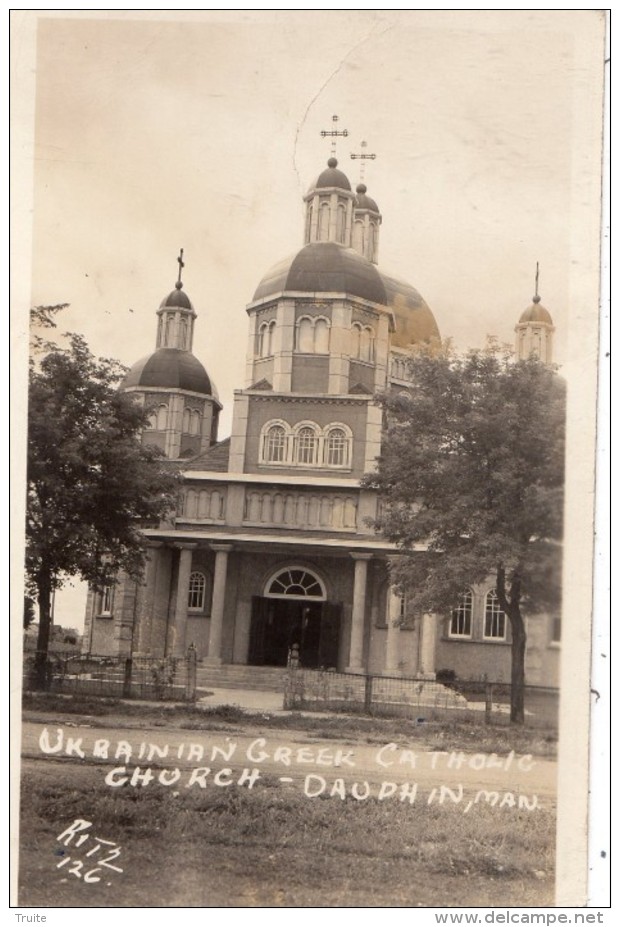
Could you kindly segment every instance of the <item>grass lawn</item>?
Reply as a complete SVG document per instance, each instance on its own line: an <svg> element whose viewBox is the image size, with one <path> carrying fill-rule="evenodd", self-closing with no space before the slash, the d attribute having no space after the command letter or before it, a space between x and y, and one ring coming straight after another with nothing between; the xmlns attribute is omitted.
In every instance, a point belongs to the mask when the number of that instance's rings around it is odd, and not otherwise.
<svg viewBox="0 0 620 927"><path fill-rule="evenodd" d="M482 804L466 816L457 805L328 798L310 799L266 775L255 788L197 789L176 792L169 788L101 788L101 771L87 761L65 762L48 757L24 761L22 780L21 852L19 904L23 906L215 907L482 906L545 906L554 904L555 815L551 809L501 811ZM407 723L358 718L261 718L261 725L363 743L418 736L432 747L436 740L442 749L499 750L508 748L535 751L504 730L436 728L405 730ZM229 709L211 712L81 701L80 708L90 727L119 722L144 726L217 731L258 723ZM116 863L123 871L106 870L101 881L88 883L70 872L70 864L57 869L62 849L56 838L75 818L92 820L94 833L123 847ZM51 723L76 716L78 704L34 699L36 714L47 714ZM553 749L552 742L542 739L539 752L548 755ZM64 851L85 860L85 850L75 850L75 842Z"/></svg>

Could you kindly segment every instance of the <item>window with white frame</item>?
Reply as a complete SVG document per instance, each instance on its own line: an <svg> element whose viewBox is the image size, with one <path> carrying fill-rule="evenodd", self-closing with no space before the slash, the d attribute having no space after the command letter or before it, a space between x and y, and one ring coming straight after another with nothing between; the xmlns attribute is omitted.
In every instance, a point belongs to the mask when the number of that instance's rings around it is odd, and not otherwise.
<svg viewBox="0 0 620 927"><path fill-rule="evenodd" d="M267 463L282 463L286 462L287 456L287 433L283 425L275 424L268 428L263 437L263 461Z"/></svg>
<svg viewBox="0 0 620 927"><path fill-rule="evenodd" d="M498 598L495 590L490 590L485 597L485 606L483 636L484 639L492 640L505 640L506 634L506 616L500 607Z"/></svg>
<svg viewBox="0 0 620 927"><path fill-rule="evenodd" d="M472 634L473 596L471 590L465 590L459 598L458 604L452 611L449 630L449 637L470 638Z"/></svg>
<svg viewBox="0 0 620 927"><path fill-rule="evenodd" d="M311 465L315 464L317 460L318 440L317 431L311 426L305 426L300 428L295 436L294 448L295 462L299 464Z"/></svg>
<svg viewBox="0 0 620 927"><path fill-rule="evenodd" d="M187 606L189 611L201 612L204 611L207 585L205 573L199 571L193 571L190 575L189 581L188 600Z"/></svg>
<svg viewBox="0 0 620 927"><path fill-rule="evenodd" d="M349 464L350 441L344 429L339 427L334 427L329 429L325 437L324 446L324 461L328 467L343 467Z"/></svg>

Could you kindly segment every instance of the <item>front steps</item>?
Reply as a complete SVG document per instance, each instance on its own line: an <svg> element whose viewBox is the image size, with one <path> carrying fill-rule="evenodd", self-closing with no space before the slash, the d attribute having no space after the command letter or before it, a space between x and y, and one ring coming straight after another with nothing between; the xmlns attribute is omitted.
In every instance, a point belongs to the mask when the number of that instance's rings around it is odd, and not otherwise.
<svg viewBox="0 0 620 927"><path fill-rule="evenodd" d="M237 664L227 664L219 666L210 666L199 663L197 667L196 682L198 688L237 689L277 692L282 694L284 690L284 682L287 671L286 667L268 667Z"/></svg>

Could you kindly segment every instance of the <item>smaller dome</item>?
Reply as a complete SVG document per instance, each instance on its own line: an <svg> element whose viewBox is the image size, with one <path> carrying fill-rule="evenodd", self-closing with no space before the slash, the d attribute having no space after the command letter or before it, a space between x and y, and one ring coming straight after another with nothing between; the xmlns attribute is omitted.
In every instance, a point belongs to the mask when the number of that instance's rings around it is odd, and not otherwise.
<svg viewBox="0 0 620 927"><path fill-rule="evenodd" d="M535 296L532 303L522 314L519 320L519 323L545 323L549 325L553 325L551 315L545 307L541 305L539 296Z"/></svg>
<svg viewBox="0 0 620 927"><path fill-rule="evenodd" d="M373 199L366 195L367 189L366 184L360 183L356 188L356 195L354 203L355 210L370 210L379 213L379 207Z"/></svg>
<svg viewBox="0 0 620 927"><path fill-rule="evenodd" d="M328 166L319 176L310 189L325 188L330 188L334 187L350 191L351 187L349 180L343 172L337 169L338 162L335 157L328 160Z"/></svg>
<svg viewBox="0 0 620 927"><path fill-rule="evenodd" d="M217 392L204 367L196 357L188 351L171 348L161 348L135 363L124 378L120 388L135 387L156 387L164 389L180 389L217 397Z"/></svg>
<svg viewBox="0 0 620 927"><path fill-rule="evenodd" d="M183 292L182 287L177 284L174 290L169 293L160 304L160 308L172 307L182 307L194 311L193 306L187 294Z"/></svg>

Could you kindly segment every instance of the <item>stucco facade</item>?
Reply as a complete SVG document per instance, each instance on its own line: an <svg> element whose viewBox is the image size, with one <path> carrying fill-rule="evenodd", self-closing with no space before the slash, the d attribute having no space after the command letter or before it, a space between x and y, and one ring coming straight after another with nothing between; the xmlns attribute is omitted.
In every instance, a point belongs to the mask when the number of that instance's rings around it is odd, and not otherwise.
<svg viewBox="0 0 620 927"><path fill-rule="evenodd" d="M362 185L354 192L332 158L306 196L305 242L301 250L266 273L247 308L249 322L245 387L235 392L231 438L217 443L217 420L221 406L211 379L191 351L196 313L180 282L158 309L156 351L133 367L123 385L151 410L151 423L142 440L158 445L183 471L184 483L176 513L165 525L143 529L149 544L147 569L140 585L120 575L113 588L88 595L84 651L100 654L182 655L192 643L205 664L284 665L291 645L298 644L302 665L360 672L433 676L437 670L452 670L460 678L509 678L510 630L489 598L491 587L472 590L469 610L459 616L421 616L410 628L401 619L402 602L389 587L388 559L395 551L369 524L377 512L377 496L359 486L362 475L373 469L381 447L382 419L375 392L407 384L406 359L410 348L440 340L431 310L411 285L382 274L377 265L381 213ZM547 615L531 620L527 670L529 683L556 685L558 648Z"/></svg>

